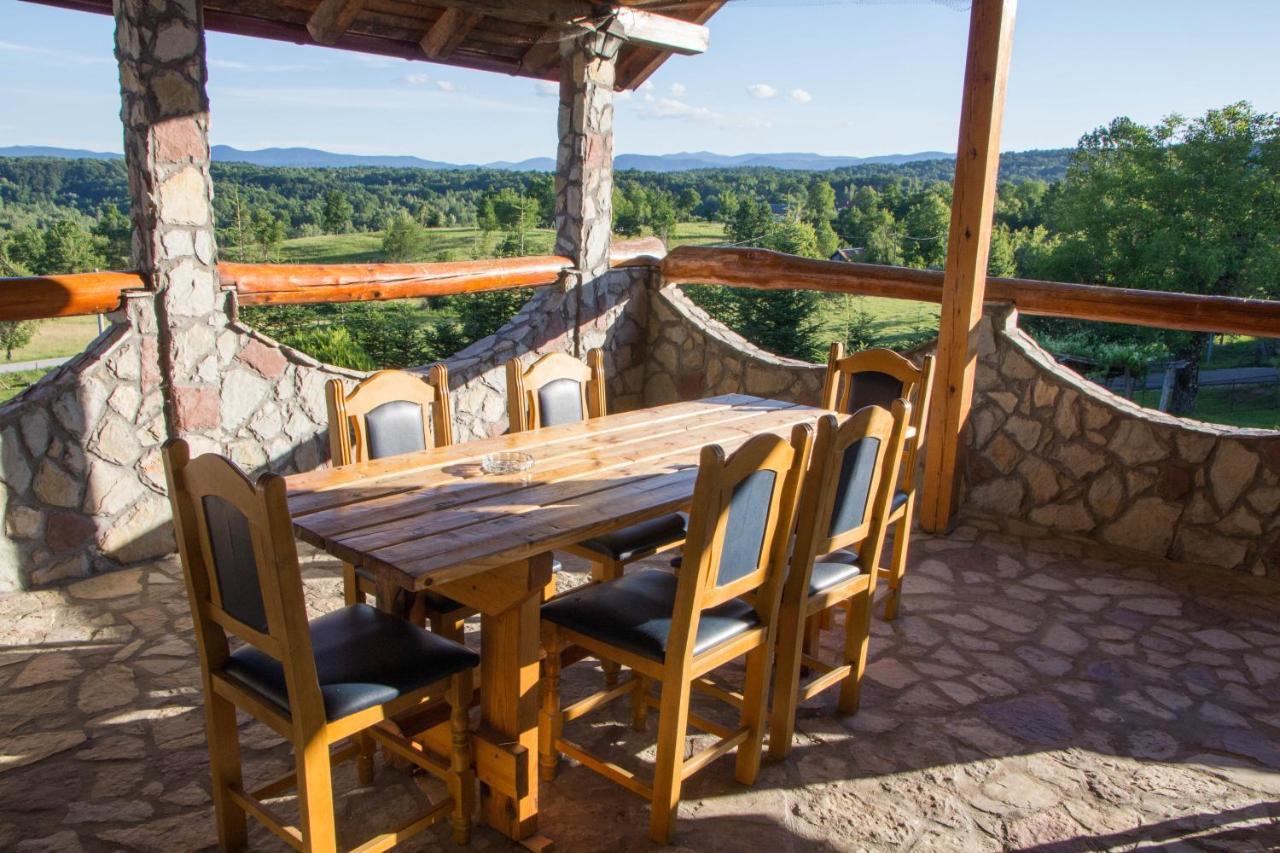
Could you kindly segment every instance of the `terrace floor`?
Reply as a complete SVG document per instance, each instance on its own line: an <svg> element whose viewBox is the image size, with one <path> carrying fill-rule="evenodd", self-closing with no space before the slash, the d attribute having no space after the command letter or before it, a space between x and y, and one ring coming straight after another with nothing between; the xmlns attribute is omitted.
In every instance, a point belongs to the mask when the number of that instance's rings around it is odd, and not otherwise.
<svg viewBox="0 0 1280 853"><path fill-rule="evenodd" d="M1280 839L1280 584L1104 555L1073 542L1013 536L972 519L946 538L918 537L899 620L876 624L861 713L844 721L833 715L831 693L803 707L799 741L788 762L766 763L756 788L744 789L732 780L732 759L722 759L690 782L680 812L676 850L912 850L1277 849ZM196 659L178 566L167 562L79 582L69 588L0 597L0 850L196 850L215 843ZM556 782L543 787L543 827L563 851L646 850L647 805L582 767L565 766ZM442 790L379 763L378 785L360 789L350 763L337 770L339 822L348 844L400 821ZM652 759L652 735L632 732L625 703L578 724L577 739L636 765ZM268 729L247 721L241 730L250 783L287 770L289 752ZM341 603L334 563L313 557L306 567L308 599L318 612ZM565 672L567 697L598 684L599 672L585 663ZM414 840L410 850L452 850L446 824ZM506 850L514 847L488 829L476 830L472 850ZM252 836L256 850L283 847L259 826ZM581 580L583 566L570 562L564 582Z"/></svg>

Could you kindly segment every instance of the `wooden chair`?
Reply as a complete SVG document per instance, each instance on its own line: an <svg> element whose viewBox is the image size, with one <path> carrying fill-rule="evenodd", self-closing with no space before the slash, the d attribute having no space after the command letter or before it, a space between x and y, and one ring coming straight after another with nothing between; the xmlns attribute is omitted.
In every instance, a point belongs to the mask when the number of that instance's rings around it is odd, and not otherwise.
<svg viewBox="0 0 1280 853"><path fill-rule="evenodd" d="M606 405L603 352L598 348L588 352L586 365L565 353L551 353L541 356L526 371L517 358L507 363L508 405L511 432L519 432L606 415ZM681 546L686 534L686 517L678 512L642 522L577 544L564 549L592 562L593 581L610 580L621 576L627 564Z"/></svg>
<svg viewBox="0 0 1280 853"><path fill-rule="evenodd" d="M332 379L326 383L331 457L335 465L344 465L437 447L444 447L453 444L452 414L447 370L442 363L430 368L426 381L411 373L395 370L378 371L361 382L348 393L340 380ZM410 608L410 618L420 625L429 621L435 632L459 642L463 639L463 621L473 613L458 603L438 594L423 592L415 596ZM347 605L363 602L366 596L376 596L376 580L374 576L349 564L344 564L344 595Z"/></svg>
<svg viewBox="0 0 1280 853"><path fill-rule="evenodd" d="M292 848L310 851L336 850L331 766L355 757L361 783L373 781L373 743L447 782L451 796L400 828L377 835L358 849L383 851L450 815L456 842L467 843L475 804L468 715L472 700L472 675L480 657L469 649L365 604L351 605L308 622L284 479L268 473L252 484L228 459L211 453L192 460L187 442L176 439L165 444L164 456L175 525L199 653L213 781L212 792L221 849L243 849L246 843L246 815L253 815ZM236 716L237 709L251 715L294 744L297 770L249 792L243 786ZM386 724L393 716L439 699L449 703L451 743L447 761L423 750ZM262 802L297 787L300 825L290 826ZM231 652L228 634L245 642L243 647Z"/></svg>
<svg viewBox="0 0 1280 853"><path fill-rule="evenodd" d="M838 427L835 415L824 415L818 422L817 434L797 509L795 545L782 597L770 733L770 756L784 758L791 748L797 705L830 687L840 684L839 712L846 715L857 711L861 679L866 663L874 591L878 573L867 568L877 566L883 546L895 484L901 462L910 407L904 400L894 401L892 414L879 406L865 407ZM846 606L844 651L841 663L833 666L819 659L816 642L805 655L806 626L816 625L818 618L840 604ZM856 560L817 562L817 556L856 547ZM817 676L800 686L802 665Z"/></svg>
<svg viewBox="0 0 1280 853"><path fill-rule="evenodd" d="M889 585L885 599L884 619L895 619L899 605L917 494L918 460L925 440L935 358L926 354L919 368L903 356L886 349L873 349L845 356L842 343L832 343L821 404L825 408L849 414L871 404L889 408L894 400L903 398L913 406L899 483L893 496L889 523L894 526L893 549L888 569L878 569Z"/></svg>
<svg viewBox="0 0 1280 853"><path fill-rule="evenodd" d="M790 441L771 434L754 436L727 459L719 446L704 447L694 493L684 563L678 575L649 569L568 592L542 607L546 667L540 723L540 765L542 779L553 780L562 752L651 802L650 838L660 843L670 843L683 780L737 747L735 775L741 784L754 784L759 768L777 610L786 564L795 501L812 430L804 425L795 427ZM592 755L563 736L563 725L628 693L632 696L635 726L643 728L647 705L659 708L656 768L651 785L615 764ZM560 650L569 644L584 649L588 655L630 667L631 678L562 709L559 696ZM700 687L740 707L740 724L735 730L689 712L691 690ZM740 698L705 679L708 672L746 655L746 681ZM684 749L689 724L719 737L718 743L686 758ZM647 683L659 682L659 698L650 697Z"/></svg>

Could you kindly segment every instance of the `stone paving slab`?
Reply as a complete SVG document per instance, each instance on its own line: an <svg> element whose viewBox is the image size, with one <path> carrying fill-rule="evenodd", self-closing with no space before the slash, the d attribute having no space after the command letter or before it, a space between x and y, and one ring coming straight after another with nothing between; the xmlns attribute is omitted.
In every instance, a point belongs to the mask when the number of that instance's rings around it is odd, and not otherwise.
<svg viewBox="0 0 1280 853"><path fill-rule="evenodd" d="M918 537L899 620L876 624L861 712L849 718L836 717L831 693L802 706L796 749L785 763L766 763L757 786L748 790L732 780L732 759L722 759L689 782L673 850L843 851L864 850L980 850L1278 849L1280 841L1280 583L1151 561L1135 562L1075 542L1016 537L973 519L946 538ZM0 597L0 850L197 850L215 844L196 661L183 585L174 560L49 590ZM543 787L543 826L565 851L647 850L647 805L586 769L566 763L556 781ZM350 844L443 796L441 786L380 765L376 786L361 789L349 764L336 773L341 836ZM573 737L645 773L651 765L653 732L632 732L626 704L574 724ZM246 720L241 730L248 782L269 778L291 766L288 750L271 731ZM341 605L336 563L316 556L305 569L308 604L317 614ZM583 694L599 683L600 671L586 663L566 670L565 695ZM441 826L404 849L457 850ZM487 829L476 830L472 850L518 849ZM284 849L260 826L251 835L254 849ZM570 559L561 585L582 582L586 566Z"/></svg>

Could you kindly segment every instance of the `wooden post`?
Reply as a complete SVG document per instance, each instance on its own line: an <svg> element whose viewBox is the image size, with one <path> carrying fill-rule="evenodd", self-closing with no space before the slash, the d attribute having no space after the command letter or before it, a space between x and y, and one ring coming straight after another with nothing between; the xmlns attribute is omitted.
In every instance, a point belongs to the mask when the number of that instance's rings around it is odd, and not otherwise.
<svg viewBox="0 0 1280 853"><path fill-rule="evenodd" d="M921 523L926 530L937 532L947 529L956 502L957 474L961 435L971 408L977 353L977 331L982 314L999 157L1000 139L1017 0L973 0L959 133L950 233L943 285L943 296L938 347L938 368L929 421L933 433L927 443Z"/></svg>

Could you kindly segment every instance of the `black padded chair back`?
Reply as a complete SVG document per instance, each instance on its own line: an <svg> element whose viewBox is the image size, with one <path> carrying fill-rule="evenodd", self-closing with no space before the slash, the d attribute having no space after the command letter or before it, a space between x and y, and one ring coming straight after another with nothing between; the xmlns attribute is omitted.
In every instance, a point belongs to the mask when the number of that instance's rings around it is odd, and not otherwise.
<svg viewBox="0 0 1280 853"><path fill-rule="evenodd" d="M863 524L867 519L867 513L872 501L872 490L877 466L881 464L880 439L873 437L866 437L853 442L844 450L828 534L828 537L835 537Z"/></svg>
<svg viewBox="0 0 1280 853"><path fill-rule="evenodd" d="M762 559L769 513L774 489L778 485L775 471L762 470L749 475L734 488L729 504L725 535L716 576L716 586L723 586L756 571Z"/></svg>
<svg viewBox="0 0 1280 853"><path fill-rule="evenodd" d="M249 523L243 514L231 503L216 495L206 495L201 500L212 554L213 566L222 602L222 609L246 625L264 633L269 632Z"/></svg>
<svg viewBox="0 0 1280 853"><path fill-rule="evenodd" d="M894 400L903 397L903 382L898 378L886 373L875 371L864 371L849 376L848 403L845 413L850 414L868 406L878 406L885 409L890 409Z"/></svg>
<svg viewBox="0 0 1280 853"><path fill-rule="evenodd" d="M425 414L420 404L405 400L397 400L381 404L368 412L364 418L369 459L377 459L389 456L419 451L426 449L425 438L426 431L424 422Z"/></svg>
<svg viewBox="0 0 1280 853"><path fill-rule="evenodd" d="M563 378L546 383L537 392L538 400L539 426L546 427L583 421L587 418L582 405L582 391L581 384L573 379Z"/></svg>

